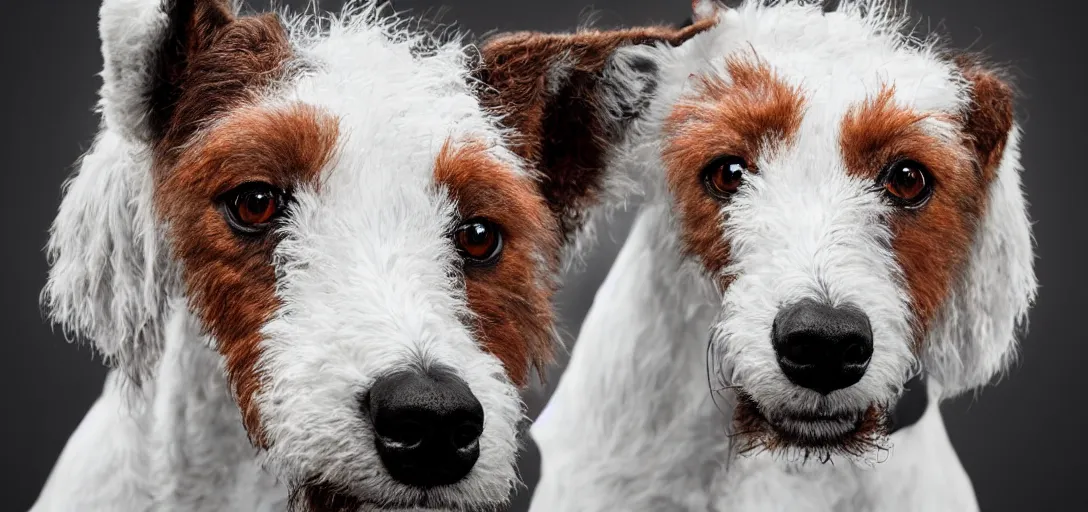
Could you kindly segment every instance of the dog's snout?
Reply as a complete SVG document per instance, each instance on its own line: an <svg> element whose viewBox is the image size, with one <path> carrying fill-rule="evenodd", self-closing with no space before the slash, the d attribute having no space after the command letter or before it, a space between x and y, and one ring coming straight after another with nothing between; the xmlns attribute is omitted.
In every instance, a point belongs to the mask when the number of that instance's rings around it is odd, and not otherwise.
<svg viewBox="0 0 1088 512"><path fill-rule="evenodd" d="M480 454L479 438L483 430L484 412L480 403L463 380L448 371L432 370L425 372L401 372L378 379L369 391L366 405L375 433L375 444L383 464L392 478L404 484L424 488L453 484L461 480L471 471Z"/></svg>
<svg viewBox="0 0 1088 512"><path fill-rule="evenodd" d="M835 307L809 300L805 300L781 309L775 318L772 333L773 343L779 365L789 380L795 384L825 394L852 386L862 378L869 364L873 351L872 332L868 317L860 310L851 306Z"/></svg>

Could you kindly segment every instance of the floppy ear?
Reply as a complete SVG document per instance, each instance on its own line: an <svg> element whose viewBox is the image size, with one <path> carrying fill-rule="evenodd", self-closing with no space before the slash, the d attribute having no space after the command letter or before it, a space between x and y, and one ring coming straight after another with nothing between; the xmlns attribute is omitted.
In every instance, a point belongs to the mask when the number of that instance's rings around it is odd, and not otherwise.
<svg viewBox="0 0 1088 512"><path fill-rule="evenodd" d="M929 334L924 363L928 372L942 385L946 397L988 384L991 379L1005 369L1014 357L1019 328L1025 324L1028 310L1036 297L1037 283L1034 271L1033 239L1020 179L1019 130L1013 120L1013 94L1011 88L993 72L966 58L960 58L957 62L969 86L970 100L963 117L965 143L974 154L983 180L987 183L984 207L966 267Z"/></svg>
<svg viewBox="0 0 1088 512"><path fill-rule="evenodd" d="M495 37L481 46L482 64L480 79L488 88L483 94L484 105L501 113L503 124L515 133L514 151L532 165L539 174L540 189L557 219L565 242L573 242L579 232L586 228L591 209L616 197L625 188L620 177L606 175L605 169L611 152L627 137L637 119L646 114L659 85L663 53L656 47L680 44L710 26L711 22L702 22L681 29L658 27L611 31L586 31L570 34L513 33Z"/></svg>
<svg viewBox="0 0 1088 512"><path fill-rule="evenodd" d="M91 150L83 157L76 174L68 181L59 211L52 226L47 248L50 270L42 301L52 320L71 334L92 341L108 362L121 369L137 384L148 377L161 349L167 301L175 291L175 271L170 262L153 206L153 146L163 139L179 96L178 82L183 79L191 55L209 44L214 33L232 21L234 9L226 0L105 0L99 13L104 67L99 107L102 117L100 132Z"/></svg>

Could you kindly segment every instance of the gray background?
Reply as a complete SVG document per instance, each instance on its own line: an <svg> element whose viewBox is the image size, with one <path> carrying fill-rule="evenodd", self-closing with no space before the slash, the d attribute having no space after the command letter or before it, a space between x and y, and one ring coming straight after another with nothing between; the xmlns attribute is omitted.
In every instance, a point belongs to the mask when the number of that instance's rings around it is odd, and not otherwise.
<svg viewBox="0 0 1088 512"><path fill-rule="evenodd" d="M998 61L1010 64L1023 91L1018 116L1027 129L1023 146L1026 182L1039 247L1038 274L1043 286L1019 365L996 387L945 406L947 425L956 448L972 478L984 511L1048 510L1083 503L1082 486L1088 484L1084 438L1087 433L1082 365L1088 360L1088 339L1083 335L1086 274L1083 252L1086 240L1082 199L1088 187L1084 156L1088 136L1085 80L1084 39L1088 9L1083 2L1068 0L913 0L910 7L921 16L922 25L950 33L955 46L985 50ZM4 236L0 242L0 405L1 452L0 511L28 509L65 442L99 392L105 371L87 347L70 346L43 321L36 301L47 272L42 252L47 228L58 206L60 185L95 133L96 118L92 113L101 67L96 26L97 0L4 0L0 20L2 131L4 185L0 216ZM568 30L596 11L601 26L682 21L689 13L687 0L578 0L398 0L397 7L455 22L479 35L494 29ZM572 339L616 251L616 242L605 241L560 296L563 324ZM538 458L532 448L522 459L522 475L530 486L537 476ZM547 392L536 388L525 394L533 416L540 410ZM529 491L520 492L511 511L525 511ZM613 230L615 240L621 240L628 220L622 216ZM323 8L338 8L339 0L322 0ZM251 0L251 5L264 8L268 0ZM558 381L560 367L550 377L551 387ZM305 0L281 2L298 6Z"/></svg>

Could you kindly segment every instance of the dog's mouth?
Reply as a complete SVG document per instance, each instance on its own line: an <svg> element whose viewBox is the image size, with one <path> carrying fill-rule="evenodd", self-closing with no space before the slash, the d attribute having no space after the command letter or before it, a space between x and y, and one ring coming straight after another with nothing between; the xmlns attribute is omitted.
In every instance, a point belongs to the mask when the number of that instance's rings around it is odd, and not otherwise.
<svg viewBox="0 0 1088 512"><path fill-rule="evenodd" d="M734 418L735 436L739 441L739 448L742 453L757 451L777 452L782 451L794 451L806 458L813 457L829 460L832 455L861 456L881 448L883 439L887 436L888 414L886 408L874 404L863 410L827 412L778 411L766 414L756 400L746 393L738 393L738 403Z"/></svg>
<svg viewBox="0 0 1088 512"><path fill-rule="evenodd" d="M497 512L502 503L473 503L463 502L453 499L436 489L432 492L421 489L403 496L379 498L375 497L362 497L335 486L327 484L308 484L296 488L290 493L289 512L393 512L397 511L470 512Z"/></svg>

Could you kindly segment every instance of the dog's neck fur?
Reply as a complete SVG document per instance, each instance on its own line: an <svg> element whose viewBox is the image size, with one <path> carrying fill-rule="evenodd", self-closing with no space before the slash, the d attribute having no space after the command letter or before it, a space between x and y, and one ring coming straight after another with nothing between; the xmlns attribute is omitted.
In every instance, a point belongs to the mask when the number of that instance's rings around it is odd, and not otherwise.
<svg viewBox="0 0 1088 512"><path fill-rule="evenodd" d="M694 266L680 255L668 208L663 204L645 205L584 322L568 368L548 406L530 432L544 455L541 481L534 496L533 511L564 510L744 510L977 510L972 487L949 441L937 406L940 390L930 381L930 405L920 423L892 435L889 453L881 453L875 470L843 460L832 464L788 464L767 454L737 455L730 441L733 405L728 391L712 392L707 373L707 325L711 324L718 299Z"/></svg>
<svg viewBox="0 0 1088 512"><path fill-rule="evenodd" d="M680 268L686 265L674 249L662 207L648 207L640 215L582 325L572 359L547 407L530 432L544 455L541 481L534 498L534 510L564 510L577 505L579 510L645 510L668 504L687 510L706 510L709 504L707 490L728 450L728 442L722 442L728 422L711 402L705 381L690 378L705 372L706 348L705 328L714 315L710 292ZM592 493L580 484L576 493L564 485L569 478L571 482L595 481Z"/></svg>
<svg viewBox="0 0 1088 512"><path fill-rule="evenodd" d="M79 496L81 508L109 507L124 502L129 510L215 511L226 510L281 511L286 509L287 489L261 468L257 451L251 446L240 423L238 409L231 398L222 367L222 357L207 345L188 309L178 302L172 309L166 331L164 351L154 378L133 389L118 370L111 371L101 396L71 439L33 510L62 510L69 504L49 501ZM101 450L102 443L114 445L112 450Z"/></svg>

